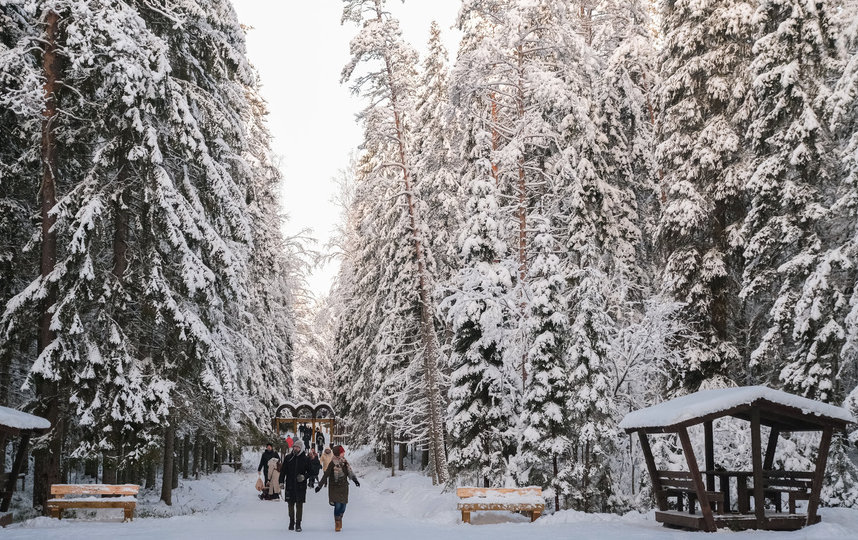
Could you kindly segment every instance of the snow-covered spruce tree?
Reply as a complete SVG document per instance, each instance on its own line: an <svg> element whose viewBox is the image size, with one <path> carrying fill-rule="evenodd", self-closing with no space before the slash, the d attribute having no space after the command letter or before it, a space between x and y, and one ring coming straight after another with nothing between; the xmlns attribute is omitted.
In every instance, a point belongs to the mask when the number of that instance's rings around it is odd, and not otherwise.
<svg viewBox="0 0 858 540"><path fill-rule="evenodd" d="M565 296L566 284L557 254L557 244L548 219L536 217L530 221L535 224L537 232L530 245L537 251L530 265L528 313L527 325L529 346L527 359L530 381L524 393L521 417L522 442L517 457L519 482L528 485L538 485L551 489L544 492L546 497L553 495L555 510L560 508L560 494L565 489L558 475L562 461L571 454L567 407L572 397L571 379L566 362L566 347L570 329L567 313L568 307Z"/></svg>
<svg viewBox="0 0 858 540"><path fill-rule="evenodd" d="M606 272L624 285L618 288L635 301L649 294L642 289L652 286L654 250L651 239L659 213L658 180L653 154L654 112L652 90L655 78L655 53L647 3L638 0L627 1L604 0L599 3L592 47L603 67L595 83L596 129L598 134L594 145L599 150L593 163L598 175L611 189L611 196L602 204L605 222L612 223L611 236L604 244L611 253Z"/></svg>
<svg viewBox="0 0 858 540"><path fill-rule="evenodd" d="M375 154L377 168L372 173L381 183L398 175L399 183L390 193L401 194L390 202L397 207L400 218L387 220L398 228L392 235L399 247L389 244L386 252L402 254L398 261L408 261L408 267L403 267L411 277L397 276L417 294L410 298L403 289L396 303L396 313L416 318L415 326L403 319L398 327L417 327L420 347L419 356L423 363L423 389L426 402L430 453L434 468L431 473L434 482L445 483L448 477L444 443L441 385L438 361L438 342L434 324L436 313L433 291L431 244L427 239L428 231L422 217L425 209L414 188L416 180L413 173L414 158L408 132L413 108L416 53L402 41L398 23L384 8L385 0L345 0L343 19L362 26L351 44L352 59L343 71L343 81L353 80L354 91L367 97L370 103L361 114L365 129L364 149ZM355 76L357 65L367 65L370 73ZM406 258L404 249L409 243L411 252Z"/></svg>
<svg viewBox="0 0 858 540"><path fill-rule="evenodd" d="M298 326L295 358L293 362L293 372L294 386L307 400L315 403L324 402L330 403L335 393L333 384L334 346L334 334L335 324L334 313L328 297L320 297L305 305L300 305L301 310L297 312Z"/></svg>
<svg viewBox="0 0 858 540"><path fill-rule="evenodd" d="M833 396L842 331L835 319L841 295L831 290L837 278L828 279L823 275L805 282L817 265L824 275L826 267L835 272L841 262L824 256L819 226L825 212L826 199L837 181L832 169L834 150L824 110L830 91L828 83L836 66L835 6L828 2L806 2L802 0L763 0L754 15L760 37L754 45L751 69L753 81L753 110L747 137L753 152L752 171L746 186L750 204L743 234L746 239L743 295L760 314L756 323L762 335L755 343L752 361L765 378L781 380L787 389L818 399L842 401L844 395Z"/></svg>
<svg viewBox="0 0 858 540"><path fill-rule="evenodd" d="M307 250L302 238L287 239L283 237L281 201L279 194L281 175L271 154L270 135L264 122L267 112L266 106L254 87L245 89L253 111L250 124L248 161L252 175L245 199L249 218L253 224L253 239L249 264L247 312L237 338L241 340L241 353L239 358L237 383L247 400L245 414L252 419L249 428L259 429L269 425L272 412L285 401L295 387L291 376L297 329L296 310L306 288L304 276L308 274L313 257Z"/></svg>
<svg viewBox="0 0 858 540"><path fill-rule="evenodd" d="M605 288L607 282L598 269L595 252L585 253L580 267L571 275L572 285L570 300L571 319L566 362L570 377L571 395L566 408L575 413L570 419L572 450L559 474L562 479L562 496L572 508L587 511L606 511L610 508L613 489L609 459L614 451L617 437L615 424L616 412L608 369L607 355L609 350L608 338L613 324L608 315Z"/></svg>
<svg viewBox="0 0 858 540"><path fill-rule="evenodd" d="M858 326L858 239L858 1L847 4L848 10L844 12L843 44L845 49L846 59L843 71L831 99L831 125L838 142L838 160L841 164L837 196L829 212L833 235L830 244L832 252L838 252L849 261L841 286L846 290L851 286L852 294L843 310L848 310L844 318L844 342L841 352L841 368L838 374L842 392L851 396L846 402L858 406Z"/></svg>
<svg viewBox="0 0 858 540"><path fill-rule="evenodd" d="M40 174L37 148L42 102L42 93L37 59L29 52L38 33L32 5L19 1L0 4L0 129L4 142L0 147L0 316L5 309L7 302L37 274L38 266L31 241L37 230L30 217L37 213L32 182ZM34 330L31 322L9 335L0 328L0 405L19 408L27 397L20 390L34 352Z"/></svg>
<svg viewBox="0 0 858 540"><path fill-rule="evenodd" d="M743 352L739 344L743 342L743 308L738 299L738 284L743 270L741 254L741 226L745 211L743 193L746 162L743 141L747 118L743 107L750 88L748 70L751 54L749 45L754 29L751 23L753 8L746 0L730 0L700 4L678 0L666 0L660 5L664 44L660 56L660 78L656 123L657 161L666 198L658 228L658 238L666 263L662 276L662 286L673 298L686 304L684 315L701 340L683 344L684 360L676 369L675 387L694 392L701 384L718 385L732 373L742 373Z"/></svg>
<svg viewBox="0 0 858 540"><path fill-rule="evenodd" d="M508 473L508 461L515 448L515 415L514 396L518 393L513 371L506 365L505 358L510 338L511 310L517 309L514 297L515 267L507 258L507 248L500 235L501 218L497 187L491 173L491 163L485 156L491 143L491 132L483 130L475 132L474 149L469 170L462 180L469 194L465 209L468 219L459 239L463 266L452 279L453 294L446 299L448 320L453 336L447 427L449 432L450 465L454 474L467 476L474 475L487 486L500 484Z"/></svg>
<svg viewBox="0 0 858 540"><path fill-rule="evenodd" d="M418 179L417 190L426 207L425 220L433 226L432 247L439 272L448 273L437 277L441 283L449 278L448 272L455 268L458 255L455 234L462 220L458 180L455 171L457 165L454 152L457 134L454 115L448 100L448 85L447 52L441 40L441 31L434 20L430 28L430 38L428 44L428 54L424 61L417 86L415 134L413 142L416 146L414 171Z"/></svg>

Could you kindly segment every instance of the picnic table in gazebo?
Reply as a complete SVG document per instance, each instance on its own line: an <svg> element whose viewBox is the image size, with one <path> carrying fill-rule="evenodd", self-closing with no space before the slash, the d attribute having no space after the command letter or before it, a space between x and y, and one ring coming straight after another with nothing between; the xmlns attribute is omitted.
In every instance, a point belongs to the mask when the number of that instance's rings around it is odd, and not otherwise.
<svg viewBox="0 0 858 540"><path fill-rule="evenodd" d="M741 529L793 530L820 522L818 509L825 468L834 431L843 429L855 420L846 409L762 386L751 386L700 391L630 413L618 425L628 433L638 434L658 507L656 520L666 525L713 532L721 527ZM716 466L714 451L713 421L728 416L748 421L751 433L752 471L731 471ZM822 432L814 471L792 471L772 469L778 440L783 432ZM679 436L688 471L658 470L649 441L649 434L672 433ZM704 442L704 469L700 469L687 428L703 424ZM770 430L765 452L762 448L761 426L768 426ZM797 513L797 501L807 501L806 514ZM731 485L735 485L737 497L735 508L730 499ZM773 510L766 511L766 498L772 502ZM788 498L787 512L783 506L783 496ZM675 508L671 509L669 503L675 497ZM700 514L694 513L699 503Z"/></svg>
<svg viewBox="0 0 858 540"><path fill-rule="evenodd" d="M5 450L8 437L20 437L18 449L10 471L0 471L0 526L4 526L11 522L11 515L8 511L18 478L22 471L27 455L28 444L32 436L43 433L50 429L51 425L47 419L4 406L0 406L0 448Z"/></svg>

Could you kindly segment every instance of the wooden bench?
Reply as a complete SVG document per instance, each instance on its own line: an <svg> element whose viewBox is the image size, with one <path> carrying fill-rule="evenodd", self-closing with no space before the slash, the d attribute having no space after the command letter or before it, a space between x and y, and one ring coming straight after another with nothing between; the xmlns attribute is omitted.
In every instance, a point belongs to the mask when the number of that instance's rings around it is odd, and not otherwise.
<svg viewBox="0 0 858 540"><path fill-rule="evenodd" d="M61 520L63 510L73 508L123 508L125 521L133 520L133 516L136 505L136 496L139 491L139 486L131 484L117 485L91 484L53 484L50 491L53 497L47 501L47 506L50 516ZM66 495L74 495L77 497L65 498Z"/></svg>
<svg viewBox="0 0 858 540"><path fill-rule="evenodd" d="M470 514L474 511L489 511L498 510L530 513L531 522L535 521L544 511L545 506L541 487L513 488L484 488L462 487L457 489L457 495L461 500L456 507L461 511L463 523L470 523Z"/></svg>
<svg viewBox="0 0 858 540"><path fill-rule="evenodd" d="M656 493L656 497L676 497L677 511L683 511L683 499L688 498L688 513L695 514L695 506L697 499L697 492L695 488L691 473L683 471L657 471L661 487L661 493ZM706 496L714 514L724 514L724 493L715 491L706 491Z"/></svg>
<svg viewBox="0 0 858 540"><path fill-rule="evenodd" d="M800 500L809 500L812 484L813 473L809 472L787 471L772 470L763 472L763 487L764 497L774 502L776 512L780 513L782 509L782 495L787 494L789 514L796 514L796 502ZM750 500L753 500L753 488L748 488L744 495L747 499L745 506L750 506Z"/></svg>

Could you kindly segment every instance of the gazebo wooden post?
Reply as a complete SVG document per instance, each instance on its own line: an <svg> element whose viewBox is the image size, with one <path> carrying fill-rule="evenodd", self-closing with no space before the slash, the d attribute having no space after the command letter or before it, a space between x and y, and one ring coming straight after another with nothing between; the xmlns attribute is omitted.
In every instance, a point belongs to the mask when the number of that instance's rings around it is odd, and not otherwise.
<svg viewBox="0 0 858 540"><path fill-rule="evenodd" d="M772 470L778 438L780 433L779 429L775 427L772 427L770 433L766 449L765 457L763 463L763 468L766 472Z"/></svg>
<svg viewBox="0 0 858 540"><path fill-rule="evenodd" d="M704 455L706 474L706 482L707 490L711 491L715 491L715 476L712 472L714 469L714 457L713 422L711 419L704 422L704 433L705 451Z"/></svg>
<svg viewBox="0 0 858 540"><path fill-rule="evenodd" d="M654 458L650 445L648 441L648 437L645 431L639 429L638 434L642 450L650 477L653 491L658 506L660 511L668 511L667 501L658 475Z"/></svg>
<svg viewBox="0 0 858 540"><path fill-rule="evenodd" d="M819 504L825 469L833 433L833 429L830 425L824 427L821 439L812 483L810 496L807 509L807 526L816 523L818 506Z"/></svg>
<svg viewBox="0 0 858 540"><path fill-rule="evenodd" d="M707 532L714 532L717 530L715 524L712 510L698 465L688 433L687 428L682 427L678 432L679 437L695 489L698 500L699 501Z"/></svg>
<svg viewBox="0 0 858 540"><path fill-rule="evenodd" d="M765 520L765 507L763 481L763 470L761 442L760 408L755 406L751 411L751 435L752 467L754 487L754 510L758 529L763 528Z"/></svg>
<svg viewBox="0 0 858 540"><path fill-rule="evenodd" d="M22 431L18 449L8 480L8 485L4 487L3 499L0 503L0 512L4 512L8 511L18 477L22 470L27 453L28 446L31 435L30 431Z"/></svg>

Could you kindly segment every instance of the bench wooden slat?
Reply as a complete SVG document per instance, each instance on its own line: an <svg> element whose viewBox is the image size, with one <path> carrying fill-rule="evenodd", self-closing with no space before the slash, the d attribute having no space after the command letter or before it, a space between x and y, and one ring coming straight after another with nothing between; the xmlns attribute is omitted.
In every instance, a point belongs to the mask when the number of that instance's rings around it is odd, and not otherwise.
<svg viewBox="0 0 858 540"><path fill-rule="evenodd" d="M483 497L499 494L542 495L542 487L508 488L488 488L466 487L461 487L456 489L458 498Z"/></svg>
<svg viewBox="0 0 858 540"><path fill-rule="evenodd" d="M51 495L136 495L139 491L139 486L132 484L117 485L95 484L55 484L51 486Z"/></svg>

